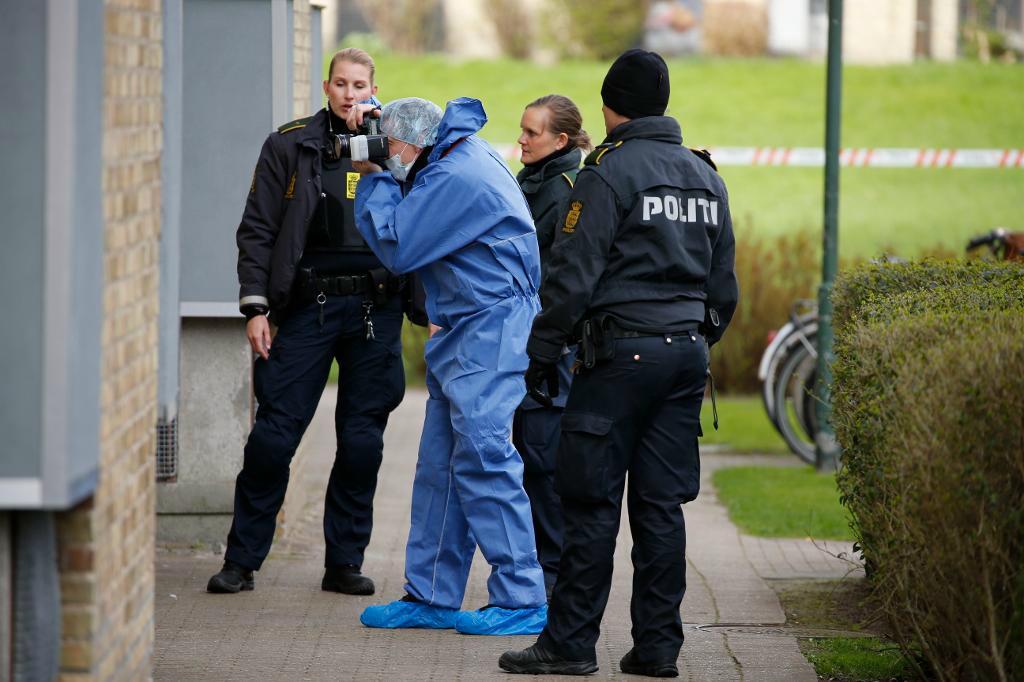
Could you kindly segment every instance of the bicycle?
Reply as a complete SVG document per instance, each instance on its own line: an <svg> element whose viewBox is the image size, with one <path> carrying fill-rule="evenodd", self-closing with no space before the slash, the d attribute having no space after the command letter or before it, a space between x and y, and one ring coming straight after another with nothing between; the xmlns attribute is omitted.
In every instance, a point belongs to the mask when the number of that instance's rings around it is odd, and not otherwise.
<svg viewBox="0 0 1024 682"><path fill-rule="evenodd" d="M815 384L817 367L817 301L802 298L794 303L787 323L774 334L759 363L758 376L762 383L762 400L769 418L792 452L805 462L815 463L815 434L818 429L814 394L806 388Z"/></svg>
<svg viewBox="0 0 1024 682"><path fill-rule="evenodd" d="M983 246L988 246L992 257L998 260L1007 260L1024 261L1024 232L1012 232L1002 227L998 227L985 234L973 238L967 243L966 252L969 253Z"/></svg>

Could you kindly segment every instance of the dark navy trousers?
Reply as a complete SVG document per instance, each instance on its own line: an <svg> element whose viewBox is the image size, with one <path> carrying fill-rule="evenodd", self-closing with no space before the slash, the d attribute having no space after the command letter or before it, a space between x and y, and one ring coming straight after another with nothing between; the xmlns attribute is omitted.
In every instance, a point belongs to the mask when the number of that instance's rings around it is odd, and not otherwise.
<svg viewBox="0 0 1024 682"><path fill-rule="evenodd" d="M513 444L522 457L524 468L523 485L530 500L538 558L544 573L546 591L550 595L557 578L561 551L563 528L561 504L554 485L555 467L563 409L558 406L549 408L539 407L528 409L521 407L515 413L513 424Z"/></svg>
<svg viewBox="0 0 1024 682"><path fill-rule="evenodd" d="M327 486L324 520L327 566L361 565L372 527L373 498L382 457L383 434L390 412L396 408L404 395L405 382L401 351L402 310L399 296L372 310L375 339L366 339L362 296L328 297L320 326L320 305L313 303L296 311L284 320L272 342L269 360L255 359L254 385L258 406L254 426L245 446L243 467L236 480L234 512L225 558L257 571L269 552L289 478L290 462L314 414L334 361L339 365L338 395L335 416L337 443L335 460Z"/></svg>
<svg viewBox="0 0 1024 682"><path fill-rule="evenodd" d="M699 488L699 419L706 378L707 349L702 336L689 333L671 336L617 339L614 359L575 375L561 423L555 482L562 501L564 530L559 576L549 606L548 624L538 640L544 647L572 660L592 660L611 583L614 551L625 489L633 543L632 636L639 660L646 662L674 661L684 640L679 609L685 590L685 528L681 505L696 498Z"/></svg>

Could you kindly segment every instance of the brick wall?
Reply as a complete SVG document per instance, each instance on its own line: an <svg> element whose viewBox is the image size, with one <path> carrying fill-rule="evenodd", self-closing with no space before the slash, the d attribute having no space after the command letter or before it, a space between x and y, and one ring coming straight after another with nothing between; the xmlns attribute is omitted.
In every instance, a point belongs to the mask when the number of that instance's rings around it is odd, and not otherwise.
<svg viewBox="0 0 1024 682"><path fill-rule="evenodd" d="M160 0L105 0L105 72L103 159L103 207L105 226L105 285L103 295L100 474L93 498L58 517L63 613L62 680L136 680L150 677L153 642L155 447L160 198L162 22Z"/></svg>
<svg viewBox="0 0 1024 682"><path fill-rule="evenodd" d="M311 12L309 0L293 0L293 97L292 112L294 118L307 116L311 114L310 107L311 40Z"/></svg>

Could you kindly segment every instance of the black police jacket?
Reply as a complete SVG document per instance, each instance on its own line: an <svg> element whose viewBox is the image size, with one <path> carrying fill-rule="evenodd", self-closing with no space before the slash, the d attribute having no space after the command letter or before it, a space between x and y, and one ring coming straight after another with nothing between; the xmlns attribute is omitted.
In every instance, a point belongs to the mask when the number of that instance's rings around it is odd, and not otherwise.
<svg viewBox="0 0 1024 682"><path fill-rule="evenodd" d="M321 196L321 153L328 131L328 114L324 108L314 115L285 124L266 138L259 156L236 238L238 248L239 308L243 312L252 307L268 310L279 319L285 315L290 301L297 268L306 244L307 228ZM420 287L419 283L410 283L407 290L406 312L412 322L426 325L425 309L412 303Z"/></svg>
<svg viewBox="0 0 1024 682"><path fill-rule="evenodd" d="M603 313L620 328L646 333L659 333L701 326L710 345L720 339L735 310L739 292L734 271L735 244L725 185L710 163L683 146L679 124L671 117L644 117L620 124L586 160L562 216L541 290L542 311L535 320L528 345L529 356L543 362L556 362L563 344L579 338L583 320Z"/></svg>
<svg viewBox="0 0 1024 682"><path fill-rule="evenodd" d="M546 272L546 268L560 218L564 215L564 210L580 166L582 151L577 148L538 167L524 167L517 175L517 180L528 202L535 225L540 250L542 277Z"/></svg>
<svg viewBox="0 0 1024 682"><path fill-rule="evenodd" d="M236 238L239 253L237 267L240 287L239 306L243 311L249 306L259 306L275 312L285 310L289 302L297 266L305 246L307 225L320 198L320 152L327 133L327 111L323 109L313 116L285 124L266 138L260 153Z"/></svg>

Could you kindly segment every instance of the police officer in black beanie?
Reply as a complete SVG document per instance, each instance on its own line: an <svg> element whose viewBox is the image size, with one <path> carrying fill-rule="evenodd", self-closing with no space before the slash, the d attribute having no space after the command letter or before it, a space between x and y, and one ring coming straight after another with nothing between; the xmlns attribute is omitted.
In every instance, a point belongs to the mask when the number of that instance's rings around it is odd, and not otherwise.
<svg viewBox="0 0 1024 682"><path fill-rule="evenodd" d="M542 311L535 320L527 349L531 360L525 383L534 396L557 387L555 367L564 344L579 343L577 369L563 414L555 480L564 511L564 541L558 579L550 602L547 626L534 646L502 655L499 667L513 673L587 674L597 670L595 647L611 584L613 558L624 488L633 540L632 648L619 662L623 673L675 678L683 635L679 610L685 589L685 532L681 505L696 498L699 486L699 419L708 368L708 348L720 339L736 308L738 289L734 271L735 247L726 189L708 154L684 148L678 121L664 115L669 100L669 74L664 60L653 52L630 50L614 61L601 87L607 139L586 158L559 226L541 291Z"/></svg>

